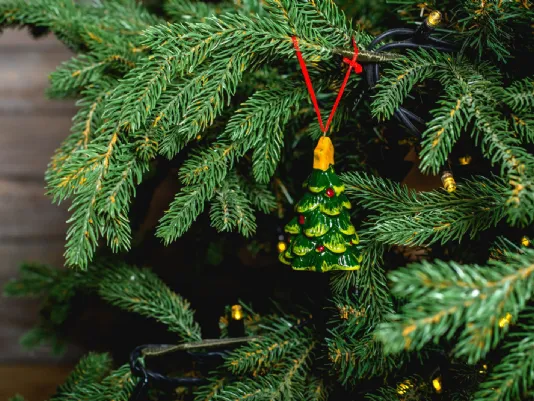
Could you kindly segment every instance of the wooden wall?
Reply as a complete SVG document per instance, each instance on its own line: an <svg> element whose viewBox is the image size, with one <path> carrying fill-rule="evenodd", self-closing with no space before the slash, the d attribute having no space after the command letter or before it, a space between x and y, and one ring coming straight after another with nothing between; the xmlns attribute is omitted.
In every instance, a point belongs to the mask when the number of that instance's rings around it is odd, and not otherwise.
<svg viewBox="0 0 534 401"><path fill-rule="evenodd" d="M43 174L53 152L67 135L75 109L73 101L55 101L47 100L44 93L48 80L48 75L60 63L70 58L70 52L51 36L35 40L25 31L6 30L0 37L0 287L16 275L19 263L23 261L38 261L61 266L67 218L66 208L53 205L45 195ZM37 317L37 300L8 299L1 297L0 305L0 399L4 400L14 392L20 392L31 400L45 399L68 370L63 364L75 358L74 352L62 359L53 358L46 349L29 353L21 348L18 343L19 336L32 326ZM35 366L36 362L47 366Z"/></svg>

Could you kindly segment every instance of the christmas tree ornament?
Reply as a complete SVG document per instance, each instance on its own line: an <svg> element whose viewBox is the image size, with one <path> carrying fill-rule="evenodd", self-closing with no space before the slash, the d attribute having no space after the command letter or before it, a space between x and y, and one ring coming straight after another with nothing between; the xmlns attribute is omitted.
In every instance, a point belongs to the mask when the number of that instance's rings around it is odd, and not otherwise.
<svg viewBox="0 0 534 401"><path fill-rule="evenodd" d="M313 171L303 185L308 190L303 197L296 205L295 209L298 214L285 227L285 232L291 236L288 248L278 256L280 261L291 266L295 270L323 272L334 270L355 270L359 269L362 257L356 246L359 242L358 236L355 229L350 220L349 211L352 205L344 193L345 189L343 184L334 170L334 147L329 137L321 137L314 152Z"/></svg>
<svg viewBox="0 0 534 401"><path fill-rule="evenodd" d="M352 207L344 192L344 186L334 170L334 148L330 138L326 136L352 71L360 74L363 70L361 65L356 61L359 53L355 40L351 40L354 50L352 59L346 58L342 60L349 65L327 122L323 124L321 113L308 71L298 44L298 38L292 37L297 56L312 103L314 107L323 136L314 150L313 171L303 185L308 191L295 207L297 214L285 227L285 232L290 235L288 248L278 256L280 261L291 266L295 270L323 272L334 270L355 270L359 269L362 257L356 246L359 242L355 229L350 220L348 210Z"/></svg>

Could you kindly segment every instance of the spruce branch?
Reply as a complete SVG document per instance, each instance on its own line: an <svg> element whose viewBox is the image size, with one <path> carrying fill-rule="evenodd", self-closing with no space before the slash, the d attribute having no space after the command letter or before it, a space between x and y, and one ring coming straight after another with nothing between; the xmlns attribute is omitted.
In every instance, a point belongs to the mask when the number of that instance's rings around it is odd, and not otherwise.
<svg viewBox="0 0 534 401"><path fill-rule="evenodd" d="M505 345L506 355L491 371L487 379L481 384L480 388L474 395L477 400L492 401L509 401L528 398L528 394L534 384L534 379L531 372L534 371L534 317L532 308L528 308L525 314L520 315L521 321L518 325L518 331L511 333L505 338L509 340Z"/></svg>
<svg viewBox="0 0 534 401"><path fill-rule="evenodd" d="M534 87L533 78L526 78L522 80L516 81L505 90L505 101L515 113L523 113L532 112L534 108Z"/></svg>
<svg viewBox="0 0 534 401"><path fill-rule="evenodd" d="M453 240L461 240L466 234L472 238L479 232L494 226L505 216L507 185L500 179L495 176L492 180L482 177L465 181L459 184L457 191L451 194L441 190L418 193L389 180L360 173L347 173L340 176L346 185L347 195L364 207L378 213L371 215L364 225L366 236L381 244L413 245L417 246L428 245L438 242L443 243Z"/></svg>
<svg viewBox="0 0 534 401"><path fill-rule="evenodd" d="M54 401L72 401L76 400L93 401L106 401L110 400L123 401L128 401L138 380L137 378L133 377L128 363L113 371L99 383L92 382L90 383L83 383L60 393L54 398Z"/></svg>
<svg viewBox="0 0 534 401"><path fill-rule="evenodd" d="M149 269L135 269L123 264L114 268L101 271L102 278L99 283L98 292L103 299L123 309L135 312L148 317L155 318L167 326L168 330L178 333L186 341L197 341L201 340L200 328L193 318L193 313L188 302L172 291L155 275Z"/></svg>
<svg viewBox="0 0 534 401"><path fill-rule="evenodd" d="M380 80L376 87L378 91L374 96L372 107L373 116L381 120L385 120L391 118L395 110L402 104L406 97L415 85L433 76L439 75L447 62L447 56L435 51L418 50L420 51L408 51L406 56L399 60L392 62L389 68L385 70L385 74Z"/></svg>
<svg viewBox="0 0 534 401"><path fill-rule="evenodd" d="M108 354L89 353L82 358L74 368L63 384L59 386L55 395L49 401L65 401L70 400L75 401L76 399L71 397L76 392L77 388L81 388L92 385L96 383L100 383L111 370L112 364L112 360Z"/></svg>
<svg viewBox="0 0 534 401"><path fill-rule="evenodd" d="M304 399L304 395L306 372L311 357L316 344L314 340L308 339L307 344L303 344L293 352L289 353L285 359L278 368L262 377L261 375L254 379L246 379L238 383L226 385L215 397L213 401L240 401L244 400L257 401L265 399L274 400L283 400L295 398L300 399Z"/></svg>
<svg viewBox="0 0 534 401"><path fill-rule="evenodd" d="M418 350L431 341L436 342L443 337L450 339L460 329L460 338L454 350L455 356L466 357L471 364L479 360L495 347L508 330L508 323L503 323L503 318L515 322L519 313L525 308L527 302L531 297L534 280L534 251L526 250L523 254L510 255L505 261L490 261L487 266L469 265L460 265L455 262L445 262L439 261L416 264L391 273L390 277L394 285L392 290L395 295L405 297L408 301L402 308L400 314L392 315L390 321L382 324L377 333L387 352L399 352L403 350Z"/></svg>
<svg viewBox="0 0 534 401"><path fill-rule="evenodd" d="M304 392L304 401L327 401L329 394L329 389L326 384L324 380L316 377L311 377L307 385L307 389Z"/></svg>
<svg viewBox="0 0 534 401"><path fill-rule="evenodd" d="M518 115L512 114L512 121L514 130L519 136L522 142L532 144L534 143L534 113L530 114L520 114Z"/></svg>
<svg viewBox="0 0 534 401"><path fill-rule="evenodd" d="M250 201L241 187L235 174L228 177L215 192L215 196L211 203L212 206L210 211L211 225L216 228L218 232L227 231L232 231L235 227L243 235L247 237L254 233L256 229L255 215Z"/></svg>

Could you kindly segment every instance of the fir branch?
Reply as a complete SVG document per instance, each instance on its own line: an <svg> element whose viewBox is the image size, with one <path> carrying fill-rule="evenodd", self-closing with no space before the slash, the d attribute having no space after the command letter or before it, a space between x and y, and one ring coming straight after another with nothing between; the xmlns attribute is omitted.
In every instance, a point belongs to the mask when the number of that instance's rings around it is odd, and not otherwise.
<svg viewBox="0 0 534 401"><path fill-rule="evenodd" d="M374 97L372 105L372 110L373 116L381 120L385 120L391 118L394 112L403 102L408 94L413 88L417 84L440 73L447 63L446 56L435 51L430 52L425 50L419 50L418 52L408 51L406 56L399 60L392 62L390 68L386 69L384 76L381 78L376 87L378 91Z"/></svg>
<svg viewBox="0 0 534 401"><path fill-rule="evenodd" d="M316 377L312 377L307 384L307 388L304 392L304 401L327 401L329 394L329 389L326 384L324 380Z"/></svg>
<svg viewBox="0 0 534 401"><path fill-rule="evenodd" d="M243 141L245 148L254 147L253 162L253 171L257 182L265 183L269 181L280 159L283 142L283 132L286 124L299 110L300 103L308 97L307 93L302 87L298 88L290 84L278 89L270 89L257 92L241 105L226 126L225 133L232 141Z"/></svg>
<svg viewBox="0 0 534 401"><path fill-rule="evenodd" d="M307 344L312 333L308 330L303 333L297 331L283 328L282 332L274 331L271 335L264 336L259 339L237 349L228 355L225 361L225 366L233 373L239 375L247 373L257 373L266 369L268 370L274 367L289 354Z"/></svg>
<svg viewBox="0 0 534 401"><path fill-rule="evenodd" d="M203 184L198 184L182 187L180 191L175 197L165 214L160 220L156 235L164 240L165 243L168 244L174 241L185 233L196 219L204 210L206 202L212 198L215 192L215 188L207 182Z"/></svg>
<svg viewBox="0 0 534 401"><path fill-rule="evenodd" d="M48 90L48 94L53 97L67 97L75 93L80 89L93 82L101 80L104 71L108 63L113 60L108 59L100 60L90 55L82 54L63 63L57 68L55 72L50 75L51 86Z"/></svg>
<svg viewBox="0 0 534 401"><path fill-rule="evenodd" d="M280 401L290 399L304 399L303 392L305 388L305 373L311 356L317 342L308 340L307 344L300 347L295 351L288 355L286 359L277 370L262 377L260 376L254 379L246 379L238 383L225 386L217 396L212 400L217 401L258 401L266 399Z"/></svg>
<svg viewBox="0 0 534 401"><path fill-rule="evenodd" d="M530 114L518 115L512 114L513 127L515 132L519 135L521 141L525 143L534 144L534 114Z"/></svg>
<svg viewBox="0 0 534 401"><path fill-rule="evenodd" d="M391 181L361 173L346 173L341 176L346 186L347 194L363 207L380 213L371 215L364 226L368 237L379 243L417 246L428 245L438 242L443 243L453 240L461 240L466 234L472 238L479 232L494 226L505 217L507 185L496 177L491 180L482 177L462 182L454 193L450 194L442 190L418 193Z"/></svg>
<svg viewBox="0 0 534 401"><path fill-rule="evenodd" d="M228 3L216 4L218 5L198 1L184 0L166 0L163 6L165 11L173 22L183 21L184 22L203 22L209 17L214 15L232 11L236 9L234 6Z"/></svg>
<svg viewBox="0 0 534 401"><path fill-rule="evenodd" d="M213 400L228 383L229 379L225 376L221 377L225 373L218 371L212 374L209 379L208 377L209 383L198 387L195 392L195 401L209 401Z"/></svg>
<svg viewBox="0 0 534 401"><path fill-rule="evenodd" d="M522 80L516 81L505 90L505 101L515 113L531 113L534 108L534 85L533 78L526 78Z"/></svg>
<svg viewBox="0 0 534 401"><path fill-rule="evenodd" d="M266 184L260 184L254 181L247 181L241 180L240 184L245 194L248 198L254 208L259 210L267 214L271 213L276 207L276 199L272 192Z"/></svg>
<svg viewBox="0 0 534 401"><path fill-rule="evenodd" d="M129 364L125 364L111 373L99 383L84 383L84 385L76 386L69 391L61 392L53 401L107 401L111 400L120 401L128 401L133 391L138 379L132 376Z"/></svg>
<svg viewBox="0 0 534 401"><path fill-rule="evenodd" d="M327 339L329 358L337 372L339 379L343 385L352 384L356 384L359 380L384 375L393 370L399 365L399 361L390 355L385 354L384 347L375 337L372 333L367 333L358 330L358 337L345 336L344 334L334 332L332 336ZM362 325L359 330L363 330Z"/></svg>
<svg viewBox="0 0 534 401"><path fill-rule="evenodd" d="M89 386L100 382L111 369L112 365L112 360L108 354L89 353L80 360L69 375L64 383L58 387L57 392L49 401L65 401L69 400L76 401L70 396L75 393L77 388Z"/></svg>
<svg viewBox="0 0 534 401"><path fill-rule="evenodd" d="M243 236L248 237L256 231L256 225L254 211L248 198L242 188L241 188L235 175L227 177L215 192L215 196L211 203L212 206L210 212L211 225L220 232L227 231L232 231L235 227Z"/></svg>
<svg viewBox="0 0 534 401"><path fill-rule="evenodd" d="M169 331L176 332L186 341L199 341L201 338L199 325L193 320L193 313L188 302L172 291L155 275L149 269L136 269L123 264L111 269L106 269L101 272L102 277L99 283L98 292L103 299L123 309L135 312L148 317L154 318L166 325Z"/></svg>
<svg viewBox="0 0 534 401"><path fill-rule="evenodd" d="M452 83L445 88L446 94L440 102L441 108L432 111L432 120L428 123L428 127L422 135L423 139L421 143L422 147L420 154L421 163L419 168L424 172L430 172L434 174L438 174L449 156L455 143L460 137L461 132L469 124L472 119L472 84L470 81L469 85L456 85Z"/></svg>
<svg viewBox="0 0 534 401"><path fill-rule="evenodd" d="M490 261L487 266L469 265L460 265L455 262L426 262L410 266L391 273L390 277L394 283L393 294L405 297L408 302L402 308L400 314L393 315L390 321L382 324L377 333L387 352L398 352L404 350L418 350L431 341L437 342L442 337L449 339L461 328L460 339L454 350L455 355L467 357L471 364L484 357L499 341L508 330L507 314L510 314L511 323L516 320L518 315L531 297L534 283L534 251L528 250L524 254L512 255L504 261Z"/></svg>
<svg viewBox="0 0 534 401"><path fill-rule="evenodd" d="M167 157L173 157L179 147L173 144L174 142L188 142L213 123L215 118L221 113L225 104L229 104L231 98L234 94L246 68L248 67L251 60L251 56L247 54L237 54L233 53L229 58L222 58L219 64L210 66L212 70L212 74L206 74L203 84L199 91L194 95L186 106L181 117L179 124L166 135L162 143L161 148L164 153ZM225 68L220 68L223 64Z"/></svg>
<svg viewBox="0 0 534 401"><path fill-rule="evenodd" d="M525 320L518 325L519 332L510 333L507 337L508 341L505 346L506 354L502 360L491 371L487 379L481 384L480 389L476 392L474 396L477 400L486 401L509 401L528 398L528 393L534 384L534 377L531 375L534 370L534 317L532 308L529 308L526 315L521 315Z"/></svg>

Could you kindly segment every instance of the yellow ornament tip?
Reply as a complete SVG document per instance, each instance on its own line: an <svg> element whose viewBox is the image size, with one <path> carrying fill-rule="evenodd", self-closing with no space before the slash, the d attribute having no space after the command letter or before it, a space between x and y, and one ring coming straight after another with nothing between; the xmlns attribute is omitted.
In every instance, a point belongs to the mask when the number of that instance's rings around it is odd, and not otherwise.
<svg viewBox="0 0 534 401"><path fill-rule="evenodd" d="M314 159L313 168L325 171L332 165L334 164L334 148L332 142L329 137L324 136L320 138L318 143L314 151Z"/></svg>

